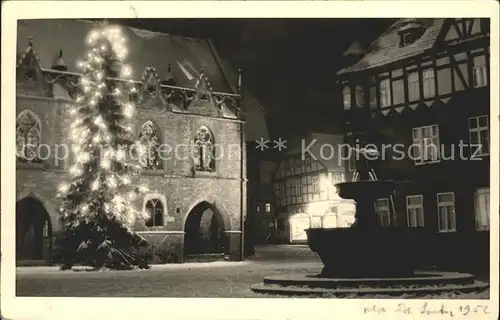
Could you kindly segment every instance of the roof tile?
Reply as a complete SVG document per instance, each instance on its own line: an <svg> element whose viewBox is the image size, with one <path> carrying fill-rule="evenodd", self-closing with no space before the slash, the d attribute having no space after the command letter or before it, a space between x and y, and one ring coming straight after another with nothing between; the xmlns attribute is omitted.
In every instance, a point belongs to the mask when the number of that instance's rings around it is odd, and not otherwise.
<svg viewBox="0 0 500 320"><path fill-rule="evenodd" d="M443 24L446 19L441 18L435 19L420 19L426 28L422 36L412 44L402 47L399 46L399 40L398 27L408 19L400 19L393 24L369 46L369 52L365 55L354 65L341 69L337 74L342 74L370 69L377 67L419 54L431 48L435 43L442 28Z"/></svg>

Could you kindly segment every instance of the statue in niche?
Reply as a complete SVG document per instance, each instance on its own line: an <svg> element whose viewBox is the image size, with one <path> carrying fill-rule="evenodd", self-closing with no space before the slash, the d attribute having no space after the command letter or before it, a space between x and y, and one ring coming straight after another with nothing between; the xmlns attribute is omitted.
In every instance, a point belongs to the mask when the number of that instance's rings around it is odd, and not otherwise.
<svg viewBox="0 0 500 320"><path fill-rule="evenodd" d="M16 157L19 159L24 159L24 154L25 146L26 146L24 137L21 133L19 129L17 129L16 132Z"/></svg>
<svg viewBox="0 0 500 320"><path fill-rule="evenodd" d="M41 127L40 122L37 116L29 110L25 110L19 114L16 125L16 156L18 160L30 163L40 163L40 158L38 154L38 148L41 137Z"/></svg>
<svg viewBox="0 0 500 320"><path fill-rule="evenodd" d="M39 133L37 129L32 128L28 131L27 136L27 142L25 152L26 159L28 159L28 161L37 160L38 156L37 151L39 143Z"/></svg>
<svg viewBox="0 0 500 320"><path fill-rule="evenodd" d="M153 67L147 67L144 72L143 74L142 81L142 95L144 100L144 96L146 93L149 94L149 97L156 97L157 95L160 83L159 82L159 78L155 68Z"/></svg>
<svg viewBox="0 0 500 320"><path fill-rule="evenodd" d="M208 128L203 126L197 130L196 135L194 146L194 165L196 171L202 171L211 172L215 171L214 152L215 147L213 142L213 138L212 134Z"/></svg>
<svg viewBox="0 0 500 320"><path fill-rule="evenodd" d="M208 140L203 146L202 148L203 162L202 164L205 171L212 171L213 152L214 150L212 143Z"/></svg>
<svg viewBox="0 0 500 320"><path fill-rule="evenodd" d="M207 77L204 71L204 67L202 66L200 75L195 85L195 90L197 99L199 100L206 101L210 100L211 96L212 89Z"/></svg>
<svg viewBox="0 0 500 320"><path fill-rule="evenodd" d="M194 166L197 171L201 170L201 154L202 156L201 150L201 146L195 142L194 146L193 147L193 152Z"/></svg>
<svg viewBox="0 0 500 320"><path fill-rule="evenodd" d="M148 169L161 169L161 158L160 160L158 149L160 145L160 140L158 136L158 131L155 125L151 121L147 121L149 122L144 123L141 129L140 136L140 143L145 149L145 153L140 157L139 161L142 167Z"/></svg>

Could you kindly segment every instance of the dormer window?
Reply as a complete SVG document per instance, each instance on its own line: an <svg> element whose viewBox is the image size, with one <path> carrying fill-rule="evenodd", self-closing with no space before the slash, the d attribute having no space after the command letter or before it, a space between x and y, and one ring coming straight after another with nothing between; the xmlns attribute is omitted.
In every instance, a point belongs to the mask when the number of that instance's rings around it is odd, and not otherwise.
<svg viewBox="0 0 500 320"><path fill-rule="evenodd" d="M403 47L411 44L418 40L422 36L425 31L425 27L420 19L404 19L401 20L398 32L400 37L400 46Z"/></svg>
<svg viewBox="0 0 500 320"><path fill-rule="evenodd" d="M413 43L414 39L413 40L413 35L411 33L407 32L408 33L404 33L403 36L402 42L403 46L409 45L409 44Z"/></svg>

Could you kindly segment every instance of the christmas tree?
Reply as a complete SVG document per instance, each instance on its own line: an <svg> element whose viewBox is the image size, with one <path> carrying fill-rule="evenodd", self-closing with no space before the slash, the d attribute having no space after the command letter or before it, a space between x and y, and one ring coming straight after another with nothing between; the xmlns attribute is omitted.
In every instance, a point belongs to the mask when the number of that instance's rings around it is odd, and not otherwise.
<svg viewBox="0 0 500 320"><path fill-rule="evenodd" d="M62 201L60 212L63 231L60 240L62 269L71 269L75 263L87 264L97 269L105 268L118 269L149 268L147 264L138 253L139 247L148 245L146 240L132 230L131 225L138 219L146 219L145 213L133 209L131 202L138 194L147 191L146 187L133 185L134 176L139 176L141 167L130 157L132 149L141 154L145 152L144 147L135 148L136 143L130 121L134 113L134 105L122 97L122 90L127 91L125 79L130 76L131 68L123 63L127 54L126 41L119 27L105 24L90 32L87 39L88 51L86 61L77 63L82 71L80 81L83 93L70 108L70 113L73 121L70 127L71 146L75 160L70 170L71 182L60 186L59 195Z"/></svg>

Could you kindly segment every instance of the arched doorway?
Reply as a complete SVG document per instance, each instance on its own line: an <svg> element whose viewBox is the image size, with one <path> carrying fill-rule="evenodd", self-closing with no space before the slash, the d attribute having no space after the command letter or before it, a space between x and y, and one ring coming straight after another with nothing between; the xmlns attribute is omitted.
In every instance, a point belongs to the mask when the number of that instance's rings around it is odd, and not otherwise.
<svg viewBox="0 0 500 320"><path fill-rule="evenodd" d="M19 200L16 204L16 260L49 260L52 247L52 227L50 217L42 203L34 197L29 196Z"/></svg>
<svg viewBox="0 0 500 320"><path fill-rule="evenodd" d="M188 214L185 223L184 232L185 230L184 243L184 251L185 255L192 254L225 253L226 249L225 241L226 237L224 233L225 227L221 213L211 204L204 201L195 206Z"/></svg>

